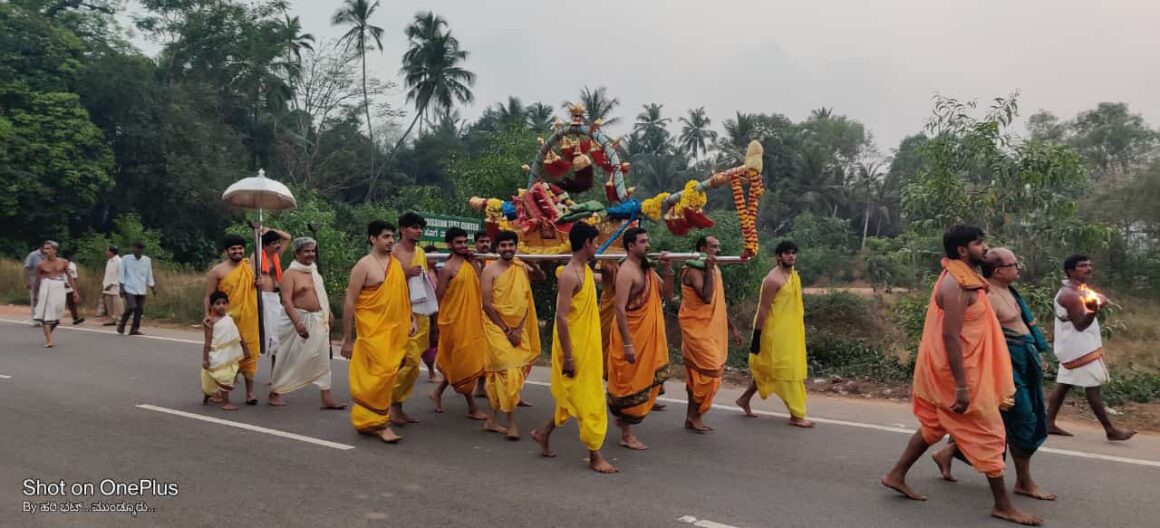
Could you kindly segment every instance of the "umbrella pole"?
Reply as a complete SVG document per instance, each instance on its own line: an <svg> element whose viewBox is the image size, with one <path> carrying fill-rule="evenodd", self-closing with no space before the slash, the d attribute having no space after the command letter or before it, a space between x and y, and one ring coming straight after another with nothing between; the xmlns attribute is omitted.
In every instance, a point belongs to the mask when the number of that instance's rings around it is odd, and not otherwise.
<svg viewBox="0 0 1160 528"><path fill-rule="evenodd" d="M255 285L257 296L258 324L259 334L259 351L261 355L266 355L266 331L265 327L263 299L261 287L261 280L263 273L263 251L261 240L261 229L263 221L263 210L259 208L259 222L255 228L256 248L255 254L256 266L255 274L257 278Z"/></svg>

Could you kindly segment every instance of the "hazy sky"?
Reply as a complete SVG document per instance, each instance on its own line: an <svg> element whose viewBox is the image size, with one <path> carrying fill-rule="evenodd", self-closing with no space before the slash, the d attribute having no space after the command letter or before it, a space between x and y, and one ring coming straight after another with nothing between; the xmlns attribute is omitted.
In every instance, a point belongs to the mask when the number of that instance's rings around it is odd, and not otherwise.
<svg viewBox="0 0 1160 528"><path fill-rule="evenodd" d="M515 94L526 103L541 101L557 107L562 100L576 98L581 86L603 86L622 102L617 114L630 123L643 103L660 102L673 121L691 107L705 106L716 129L737 111L782 113L798 121L822 105L865 123L885 155L905 136L923 129L933 93L984 102L1019 89L1024 118L1042 107L1066 119L1103 101L1124 101L1155 126L1160 125L1160 2L1148 0L871 0L587 0L569 3L539 0L383 0L373 22L385 29L384 52L372 55L367 66L381 78L399 80L400 57L408 45L402 31L416 12L431 10L447 19L464 48L471 53L465 66L476 73L475 103L460 112L472 119L486 108ZM338 37L344 30L329 24L340 0L293 0L294 8L307 31L322 39ZM405 105L401 88L394 104Z"/></svg>

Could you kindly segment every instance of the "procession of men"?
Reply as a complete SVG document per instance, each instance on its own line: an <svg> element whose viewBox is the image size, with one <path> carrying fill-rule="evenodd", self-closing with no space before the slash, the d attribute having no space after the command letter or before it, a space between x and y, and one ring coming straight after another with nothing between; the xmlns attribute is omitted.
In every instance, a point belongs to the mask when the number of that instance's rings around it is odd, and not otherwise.
<svg viewBox="0 0 1160 528"><path fill-rule="evenodd" d="M1033 526L1043 520L1016 507L1003 478L1008 453L1017 469L1013 493L1049 502L1057 499L1032 478L1031 459L1050 434L1071 435L1054 422L1069 388L1081 386L1110 441L1125 441L1136 433L1111 424L1098 388L1109 381L1097 316L1111 301L1087 287L1094 271L1090 257L1075 254L1064 261L1065 280L1054 300L1054 347L1048 343L1025 299L1017 291L1020 263L1010 248L988 248L982 229L958 224L945 232L943 268L931 294L913 380L913 411L921 426L881 483L911 500L927 500L906 483L907 472L931 446L951 437L932 457L944 480L954 481L953 460L962 460L987 477L993 497L992 517ZM531 285L546 278L541 266L519 259L520 238L516 232L475 233L472 249L466 231L455 226L444 232L449 256L439 267L419 244L427 221L409 212L395 225L377 220L367 226L368 253L351 269L343 303L340 354L349 361L351 421L356 431L396 444L402 437L395 429L420 422L402 409L415 387L423 354L433 342L439 383L429 397L437 414L445 411L444 394L448 388L464 397L466 417L514 442L523 438L517 414L525 381L541 353L540 326ZM671 375L664 304L679 299L678 317L687 399L684 428L703 435L714 430L704 420L721 385L730 344L743 345L741 333L729 318L716 238L708 235L695 242L700 258L686 262L678 278L667 251L653 257L647 230L632 226L621 235L624 258L593 265L598 229L579 221L569 230L570 261L556 269L557 289L551 346L552 418L530 432L544 457L555 457L550 441L554 430L574 418L592 470L605 474L619 471L602 452L610 413L620 433L619 446L640 452L649 448L637 435ZM228 399L238 373L244 378L246 405L256 405L255 380L262 353L271 357L268 405L287 406L286 395L311 385L319 390L321 410L347 409L331 392L331 302L318 262L318 241L263 227L254 252L240 235L226 234L220 247L226 258L207 273L202 371L203 403L237 411ZM773 250L776 264L763 279L748 348L751 382L734 404L752 418L751 397L777 394L789 412L788 425L812 429L806 408L807 357L802 284L796 269L798 246L783 240ZM47 241L28 259L36 262L28 279L34 318L44 331L46 348L54 347L53 332L69 302L79 302L76 277L54 241ZM138 334L145 289L155 287L151 263L138 242L128 258L109 247L101 306L120 333L132 316L132 334ZM1061 360L1056 388L1049 398L1044 393L1045 355L1050 349ZM294 260L283 269L279 257L288 241ZM678 280L682 295L673 298Z"/></svg>

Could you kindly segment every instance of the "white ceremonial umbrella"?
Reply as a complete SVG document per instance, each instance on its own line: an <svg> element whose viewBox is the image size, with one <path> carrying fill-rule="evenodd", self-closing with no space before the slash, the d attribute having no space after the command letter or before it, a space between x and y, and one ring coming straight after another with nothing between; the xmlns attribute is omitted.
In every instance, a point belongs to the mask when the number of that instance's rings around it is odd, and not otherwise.
<svg viewBox="0 0 1160 528"><path fill-rule="evenodd" d="M222 194L222 201L229 206L242 209L257 209L259 213L259 223L254 226L255 240L256 275L261 278L263 266L262 262L263 254L261 240L261 231L264 210L288 210L296 207L296 199L285 185L275 180L266 178L264 170L259 169L257 176L244 178L229 186ZM266 343L264 323L264 310L260 288L257 295L260 341L260 351L264 355Z"/></svg>

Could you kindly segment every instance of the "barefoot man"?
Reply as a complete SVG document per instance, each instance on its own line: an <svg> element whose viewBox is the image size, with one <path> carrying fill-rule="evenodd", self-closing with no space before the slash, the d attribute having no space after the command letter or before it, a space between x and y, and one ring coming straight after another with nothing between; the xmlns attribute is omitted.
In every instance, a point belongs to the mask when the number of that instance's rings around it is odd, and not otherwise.
<svg viewBox="0 0 1160 528"><path fill-rule="evenodd" d="M409 293L401 264L391 254L389 249L394 243L394 226L382 220L374 220L368 226L368 236L371 247L370 253L359 261L351 271L343 309L343 340L341 355L349 360L349 382L353 403L351 416L352 424L359 433L377 436L386 443L395 443L401 439L391 428L392 396L409 337L416 332L417 326L411 313ZM352 328L357 321L357 341L352 337Z"/></svg>
<svg viewBox="0 0 1160 528"><path fill-rule="evenodd" d="M284 395L311 384L317 386L321 392L321 410L344 410L346 406L335 401L331 394L330 330L332 321L328 294L316 264L317 242L311 237L300 237L293 241L294 260L284 273L281 283L281 302L285 316L277 328L272 330L277 333L278 355L283 359L274 365L269 402L272 406L285 406Z"/></svg>
<svg viewBox="0 0 1160 528"><path fill-rule="evenodd" d="M673 274L671 262L663 257L665 275L663 282L648 260L647 254L650 247L648 234L643 228L636 227L626 230L622 238L628 256L617 272L615 291L615 322L609 342L608 359L608 405L621 431L621 446L636 450L648 449L631 431L631 426L642 422L652 409L668 374L668 346L664 321L663 299L672 298Z"/></svg>
<svg viewBox="0 0 1160 528"><path fill-rule="evenodd" d="M607 430L607 415L603 386L604 365L600 348L600 325L594 279L587 263L596 255L598 230L589 224L576 221L568 234L573 256L566 265L557 269L558 288L552 352L551 390L555 403L554 416L530 435L540 446L544 457L556 457L550 446L550 436L556 427L565 423L570 416L578 421L580 439L588 451L590 469L602 473L614 473L619 470L607 461L600 452Z"/></svg>
<svg viewBox="0 0 1160 528"><path fill-rule="evenodd" d="M478 379L484 376L485 359L487 346L483 325L482 291L476 268L470 261L471 251L467 241L467 232L457 226L446 230L445 239L452 253L439 274L437 288L440 307L438 318L439 341L436 363L443 375L443 380L430 396L437 413L442 413L442 394L448 386L465 397L468 407L468 417L475 420L486 420L485 429L496 432L507 432L492 421L490 414L478 409L472 393Z"/></svg>
<svg viewBox="0 0 1160 528"><path fill-rule="evenodd" d="M1019 262L1008 248L992 248L986 254L982 270L989 284L988 298L1002 327L1011 361L1015 387L1014 406L1001 412L1006 432L1007 441L1017 473L1014 493L1042 500L1056 500L1056 495L1042 491L1031 477L1029 466L1031 457L1047 438L1046 408L1044 403L1042 353L1048 349L1046 339L1036 323L1032 311L1012 285L1019 277ZM945 480L955 481L951 474L951 465L954 457L966 460L952 442L933 456Z"/></svg>
<svg viewBox="0 0 1160 528"><path fill-rule="evenodd" d="M417 333L409 338L402 364L399 370L392 398L392 422L398 426L404 426L410 423L416 423L420 421L407 414L403 409L403 404L409 399L420 374L421 358L429 343L430 317L414 314L417 324ZM421 276L429 270L425 251L418 245L427 221L417 213L408 212L399 217L401 240L392 246L391 254L403 267L409 295L411 291L412 278ZM411 299L417 298L412 294Z"/></svg>
<svg viewBox="0 0 1160 528"><path fill-rule="evenodd" d="M703 260L687 262L681 277L682 291L679 320L682 337L682 351L686 372L686 385L688 400L685 428L701 433L713 430L702 422L702 418L710 409L715 395L720 387L728 354L728 339L731 335L734 342L741 346L741 335L728 318L721 272L716 265L716 257L720 251L720 241L714 236L703 236L696 242L696 251L706 254Z"/></svg>
<svg viewBox="0 0 1160 528"><path fill-rule="evenodd" d="M485 230L482 229L473 234L474 253L478 254L491 253L493 252L491 235ZM478 379L474 393L474 396L480 398L489 398L486 388L486 376ZM482 275L483 268L490 263L481 259L473 259L471 264L475 265L477 271Z"/></svg>
<svg viewBox="0 0 1160 528"><path fill-rule="evenodd" d="M794 268L798 249L794 242L786 240L779 243L774 252L778 265L763 279L750 349L749 364L753 378L749 386L736 402L748 417L754 417L749 403L756 392L764 399L774 392L782 399L791 416L788 424L809 429L815 424L806 418L806 392L804 381L807 374L807 360L804 319L804 310L800 277Z"/></svg>
<svg viewBox="0 0 1160 528"><path fill-rule="evenodd" d="M279 336L278 329L286 317L280 292L281 283L283 276L283 267L279 258L292 238L289 233L276 229L263 226L261 238L262 246L262 272L260 286L263 305L263 319L266 343L266 352L270 354L271 366L271 373L276 363L276 354L280 348L278 340Z"/></svg>
<svg viewBox="0 0 1160 528"><path fill-rule="evenodd" d="M41 248L42 259L35 268L36 274L32 290L34 292L33 301L34 310L33 315L34 321L40 324L45 337L45 348L54 348L52 334L58 324L61 316L67 305L67 299L69 295L77 296L75 280L68 272L69 261L57 256L58 244L53 241L45 241ZM65 293L68 288L71 292Z"/></svg>
<svg viewBox="0 0 1160 528"><path fill-rule="evenodd" d="M932 292L915 368L913 392L913 410L922 427L914 434L896 465L880 482L910 499L922 501L927 498L910 489L905 480L907 472L929 447L949 433L957 448L976 470L987 476L994 503L991 516L1019 524L1040 525L1042 519L1017 509L1006 490L1003 475L1006 437L1000 410L1012 406L1015 392L1010 357L1006 350L1004 334L986 293L989 284L975 269L983 263L987 247L982 229L956 224L945 233L943 239L946 257L942 262L943 270Z"/></svg>
<svg viewBox="0 0 1160 528"><path fill-rule="evenodd" d="M246 390L245 402L249 405L257 405L257 400L254 396L254 380L258 367L260 345L259 340L256 282L253 263L245 258L246 240L238 235L230 234L223 239L223 248L227 256L225 260L212 268L207 275L204 308L206 316L204 323L208 324L213 314L210 298L215 291L223 291L229 299L229 314L238 328L242 342L250 354L243 358L239 366L245 380Z"/></svg>
<svg viewBox="0 0 1160 528"><path fill-rule="evenodd" d="M1108 304L1108 298L1093 292L1087 286L1094 272L1094 267L1089 257L1082 255L1073 255L1066 259L1063 267L1067 278L1054 300L1054 352L1060 363L1057 378L1057 386L1051 395L1048 411L1049 433L1068 437L1072 434L1056 426L1056 418L1067 394L1073 386L1083 388L1090 407L1105 430L1108 441L1125 441L1134 436L1136 431L1119 429L1112 425L1103 402L1100 386L1110 381L1110 375L1102 358L1103 350L1098 315Z"/></svg>
<svg viewBox="0 0 1160 528"><path fill-rule="evenodd" d="M486 371L486 388L492 408L507 415L506 438L519 441L520 433L514 415L526 377L527 369L541 353L539 328L529 276L533 269L514 257L518 246L518 235L511 231L501 231L495 240L501 259L483 269L481 281L485 336L487 340Z"/></svg>

